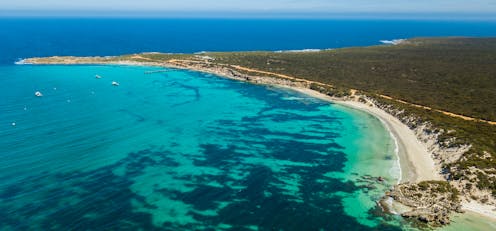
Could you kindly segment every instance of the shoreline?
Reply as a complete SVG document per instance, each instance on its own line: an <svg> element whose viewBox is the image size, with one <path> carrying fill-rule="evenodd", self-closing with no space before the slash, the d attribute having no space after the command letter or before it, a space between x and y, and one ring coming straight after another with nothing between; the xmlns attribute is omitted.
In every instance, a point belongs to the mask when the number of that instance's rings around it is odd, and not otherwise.
<svg viewBox="0 0 496 231"><path fill-rule="evenodd" d="M383 110L376 107L372 107L358 101L346 100L329 96L311 89L304 87L298 87L285 84L276 84L262 81L260 82L251 82L252 83L285 88L316 98L329 102L343 105L356 110L360 110L372 115L382 121L391 134L392 138L397 142L398 148L397 156L400 163L401 178L399 183L413 182L418 182L426 180L442 180L442 178L435 168L435 163L428 151L426 146L420 143L412 130L396 118ZM117 65L142 66L151 66L196 71L212 74L222 77L246 82L250 82L244 79L236 78L228 75L220 71L192 66L186 67L163 63L132 62L128 61L120 61L109 63L66 63L66 65L82 64ZM22 65L31 64L23 62Z"/></svg>
<svg viewBox="0 0 496 231"><path fill-rule="evenodd" d="M355 101L337 99L315 91L310 89L305 89L293 88L289 88L312 97L321 99L330 102L339 104L351 108L365 112L372 115L381 121L390 133L397 146L397 150L396 154L400 165L401 176L398 183L417 182L428 180L442 180L443 178L437 172L434 161L431 157L426 146L419 142L414 133L405 125L398 120L398 119L379 108Z"/></svg>
<svg viewBox="0 0 496 231"><path fill-rule="evenodd" d="M306 87L300 87L277 83L269 83L269 81L254 82L231 76L221 71L193 66L180 66L169 63L143 62L135 61L119 61L117 62L90 62L86 63L82 62L55 63L53 64L72 65L78 64L85 65L116 65L139 66L148 66L169 68L196 71L212 74L225 78L241 81L284 88L332 103L336 103L353 109L363 111L374 116L382 122L390 133L396 144L398 149L396 153L400 165L401 177L398 183L417 182L427 180L441 180L443 179L435 168L435 163L427 149L427 147L418 140L413 131L395 117L379 108L367 105L361 102L332 97ZM21 65L39 65L39 63L31 63L21 60L15 63Z"/></svg>
<svg viewBox="0 0 496 231"><path fill-rule="evenodd" d="M467 211L473 213L480 215L494 221L496 224L496 208L491 208L491 206L482 204L479 203L474 201L469 201L471 202L462 202L462 208Z"/></svg>
<svg viewBox="0 0 496 231"><path fill-rule="evenodd" d="M444 180L444 178L440 175L436 169L435 163L427 149L427 147L419 141L413 131L395 117L377 107L367 105L358 101L346 100L331 97L316 91L306 88L299 88L284 86L285 87L312 97L320 99L325 101L342 105L371 114L382 122L390 133L392 138L397 142L398 151L396 152L400 166L400 178L397 184L411 182L417 182L431 180ZM465 200L462 204L462 209L467 212L480 215L480 216L496 222L496 208L473 201L467 202ZM424 156L414 156L417 153L407 148L411 148L424 154Z"/></svg>
<svg viewBox="0 0 496 231"><path fill-rule="evenodd" d="M365 103L350 99L332 97L309 88L287 80L274 81L278 78L266 76L261 76L237 75L231 69L223 67L212 68L193 65L178 65L177 63L128 61L92 62L76 61L48 63L29 63L24 59L16 62L16 65L38 65L42 64L51 65L109 65L142 66L159 67L195 71L216 75L225 78L256 84L285 88L316 98L329 102L339 104L353 109L362 111L372 115L381 121L390 133L396 144L398 149L396 153L397 155L400 167L400 178L396 184L407 183L417 183L422 181L437 180L445 180L441 175L437 168L434 160L425 143L421 142L413 130L394 116L374 105L369 105ZM491 206L487 206L474 201L463 201L462 204L464 210L471 212L496 221L496 212Z"/></svg>

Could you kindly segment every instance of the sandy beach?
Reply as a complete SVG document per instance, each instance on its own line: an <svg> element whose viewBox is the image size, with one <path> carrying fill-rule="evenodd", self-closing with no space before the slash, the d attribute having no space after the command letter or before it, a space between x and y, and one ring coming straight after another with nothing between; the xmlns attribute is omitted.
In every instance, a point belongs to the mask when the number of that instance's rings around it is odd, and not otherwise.
<svg viewBox="0 0 496 231"><path fill-rule="evenodd" d="M310 96L331 102L336 103L360 110L367 112L375 116L384 122L396 140L399 147L398 154L402 173L400 183L413 182L417 182L429 180L444 180L436 168L434 161L424 144L419 141L413 131L395 117L376 107L373 107L360 102L352 101L343 101L309 89L299 88L290 88ZM462 203L463 209L472 213L478 214L496 222L496 208L473 201Z"/></svg>
<svg viewBox="0 0 496 231"><path fill-rule="evenodd" d="M466 202L462 203L463 209L475 213L479 214L492 219L496 222L496 208L492 206L488 205L481 204L474 201L470 201L472 202Z"/></svg>
<svg viewBox="0 0 496 231"><path fill-rule="evenodd" d="M436 169L434 161L424 144L419 141L414 133L404 124L400 122L397 118L376 107L369 106L363 103L354 101L345 101L334 98L328 96L310 89L296 88L291 88L293 89L313 97L347 106L353 108L367 112L375 116L384 122L396 140L399 148L398 152L402 174L402 178L399 182L417 182L429 180L441 180L443 179Z"/></svg>

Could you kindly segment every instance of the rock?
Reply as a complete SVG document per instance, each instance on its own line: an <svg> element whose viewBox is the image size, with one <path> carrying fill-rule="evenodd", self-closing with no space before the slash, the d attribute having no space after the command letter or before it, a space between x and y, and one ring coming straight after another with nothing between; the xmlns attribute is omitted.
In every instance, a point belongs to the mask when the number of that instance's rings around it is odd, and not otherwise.
<svg viewBox="0 0 496 231"><path fill-rule="evenodd" d="M450 224L450 215L454 212L461 211L461 206L460 201L458 198L458 191L446 181L428 181L415 184L411 183L401 184L396 186L386 194L394 199L395 201L411 208L413 210L400 213L403 217L416 219L422 222L436 226Z"/></svg>

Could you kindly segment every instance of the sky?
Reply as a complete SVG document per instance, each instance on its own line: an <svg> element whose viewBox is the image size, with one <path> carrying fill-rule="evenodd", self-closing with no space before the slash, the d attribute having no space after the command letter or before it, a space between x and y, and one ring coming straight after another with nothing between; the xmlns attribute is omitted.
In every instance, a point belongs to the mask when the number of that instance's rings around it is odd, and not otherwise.
<svg viewBox="0 0 496 231"><path fill-rule="evenodd" d="M179 14L183 13L200 12L204 14L232 14L237 13L267 15L273 14L278 15L292 14L325 15L350 14L403 14L407 15L422 14L453 14L476 15L487 15L496 14L496 0L0 0L0 14L14 14L19 13L30 14L61 14L69 12L90 13L97 14L105 12L114 13L119 12L123 14L128 13Z"/></svg>

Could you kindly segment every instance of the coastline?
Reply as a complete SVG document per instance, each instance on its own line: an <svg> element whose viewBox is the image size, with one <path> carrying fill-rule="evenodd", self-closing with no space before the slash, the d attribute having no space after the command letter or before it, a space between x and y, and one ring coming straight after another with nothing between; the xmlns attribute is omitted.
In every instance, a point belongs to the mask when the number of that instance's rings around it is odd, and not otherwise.
<svg viewBox="0 0 496 231"><path fill-rule="evenodd" d="M309 88L306 82L296 82L290 79L279 79L267 76L251 76L242 74L224 66L216 67L207 67L196 64L184 64L176 61L162 62L119 61L97 61L89 62L72 57L72 59L50 63L38 62L31 62L22 60L15 64L24 65L36 64L63 65L119 65L142 66L154 66L177 69L196 71L212 74L222 77L257 84L286 88L302 93L306 95L326 101L342 105L371 114L383 122L398 146L398 150L397 154L399 159L401 172L401 178L398 183L417 183L422 181L437 180L444 180L436 166L435 162L426 144L421 142L413 130L394 116L372 104L363 103L351 98L340 98L332 97ZM496 221L496 211L492 210L491 206L487 206L474 201L462 203L463 209L490 219Z"/></svg>
<svg viewBox="0 0 496 231"><path fill-rule="evenodd" d="M392 138L396 141L399 149L397 153L400 163L401 175L398 184L410 182L411 183L432 180L443 180L443 178L438 172L436 168L435 163L425 145L420 142L413 131L400 121L400 120L379 108L356 101L350 100L344 100L328 96L319 92L309 89L289 87L291 89L316 98L343 105L366 112L374 116L383 122L391 134ZM461 208L466 212L479 215L492 221L496 222L496 210L490 206L473 201L468 202L464 201ZM400 209L405 209L402 205L391 205ZM398 214L396 211L391 212ZM397 203L392 201L391 203Z"/></svg>
<svg viewBox="0 0 496 231"><path fill-rule="evenodd" d="M78 62L73 59L68 62L60 63L66 65L83 64L113 65L150 66L157 66L161 67L197 71L212 74L222 77L236 80L285 88L316 98L329 102L336 103L371 114L383 122L386 127L390 132L393 139L397 142L398 148L397 154L400 162L401 178L398 183L417 182L428 180L441 180L443 179L436 169L434 161L426 146L419 141L413 131L395 117L377 107L368 105L364 103L352 100L332 97L311 89L305 86L292 85L280 83L274 83L266 79L273 79L270 77L253 77L254 81L232 76L218 69L206 68L191 65L187 66L175 65L171 63L163 63L131 61L103 62ZM17 63L21 65L38 64L22 60Z"/></svg>
<svg viewBox="0 0 496 231"><path fill-rule="evenodd" d="M398 150L397 154L399 158L402 178L401 178L399 183L413 182L417 182L429 180L442 180L441 176L436 169L434 161L427 149L416 137L412 130L402 123L395 117L380 109L357 101L337 99L309 89L295 88L290 88L292 89L310 96L330 102L336 103L355 109L367 112L382 121L391 134L392 138L396 140L398 146Z"/></svg>

